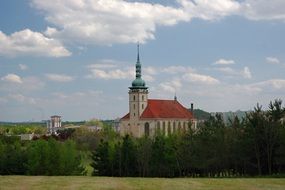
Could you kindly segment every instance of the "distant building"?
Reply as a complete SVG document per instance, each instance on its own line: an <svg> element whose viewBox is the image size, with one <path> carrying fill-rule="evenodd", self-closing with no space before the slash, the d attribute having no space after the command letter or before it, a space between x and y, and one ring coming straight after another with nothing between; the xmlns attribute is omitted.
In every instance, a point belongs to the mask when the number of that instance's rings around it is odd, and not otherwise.
<svg viewBox="0 0 285 190"><path fill-rule="evenodd" d="M120 132L120 118L118 118L114 120L113 127L115 131L116 132Z"/></svg>
<svg viewBox="0 0 285 190"><path fill-rule="evenodd" d="M37 136L33 133L31 134L21 134L20 137L21 140L31 140L35 137L33 136Z"/></svg>
<svg viewBox="0 0 285 190"><path fill-rule="evenodd" d="M61 116L55 115L50 117L52 118L51 119L47 121L47 133L50 134L57 134L57 130L61 129Z"/></svg>
<svg viewBox="0 0 285 190"><path fill-rule="evenodd" d="M189 127L196 128L197 121L194 117L193 112L193 103L191 106L191 111L190 111L177 101L176 95L173 100L148 99L148 88L145 84L145 81L142 79L141 68L139 53L139 45L138 47L138 51L136 67L136 79L132 82L132 86L129 89L129 112L125 116L121 118L118 128L121 135L130 134L136 137L149 136L153 136L156 132L160 132L161 134L168 135L177 131L186 131Z"/></svg>

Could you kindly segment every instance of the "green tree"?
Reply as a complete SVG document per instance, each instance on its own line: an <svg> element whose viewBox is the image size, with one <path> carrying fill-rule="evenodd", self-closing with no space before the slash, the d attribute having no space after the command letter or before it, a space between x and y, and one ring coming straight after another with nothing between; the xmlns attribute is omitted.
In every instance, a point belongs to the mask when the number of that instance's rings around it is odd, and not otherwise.
<svg viewBox="0 0 285 190"><path fill-rule="evenodd" d="M282 134L281 129L282 131L282 119L284 118L285 114L285 109L282 105L282 100L278 99L277 99L273 102L271 101L269 105L269 109L267 114L268 118L268 123L265 127L264 136L267 161L268 174L271 175L272 173L272 168L275 161L275 158L278 146L280 146L281 141L280 143L282 137L280 135Z"/></svg>
<svg viewBox="0 0 285 190"><path fill-rule="evenodd" d="M122 172L123 176L136 176L138 172L137 171L137 160L136 156L137 154L135 145L132 138L128 135L127 135L123 137L122 148L121 147L122 155Z"/></svg>
<svg viewBox="0 0 285 190"><path fill-rule="evenodd" d="M110 176L111 172L110 165L110 160L109 147L109 143L102 140L101 141L98 147L92 154L92 161L93 161L91 165L94 168L92 176L93 175L106 176Z"/></svg>

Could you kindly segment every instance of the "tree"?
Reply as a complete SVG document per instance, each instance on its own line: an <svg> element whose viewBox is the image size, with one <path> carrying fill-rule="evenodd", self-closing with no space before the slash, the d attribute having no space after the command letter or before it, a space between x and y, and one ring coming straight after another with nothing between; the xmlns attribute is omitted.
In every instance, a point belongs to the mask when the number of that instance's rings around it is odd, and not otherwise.
<svg viewBox="0 0 285 190"><path fill-rule="evenodd" d="M144 177L145 177L150 175L150 168L151 154L152 148L151 150L152 143L151 139L148 137L145 136L139 139L138 138L137 156L138 164L139 176Z"/></svg>
<svg viewBox="0 0 285 190"><path fill-rule="evenodd" d="M277 99L273 102L271 101L269 105L269 110L267 114L268 119L268 123L265 127L265 132L264 136L265 142L265 146L267 158L267 162L268 174L271 175L272 173L272 168L274 161L274 157L276 153L278 145L278 143L280 143L281 138L280 134L282 125L281 120L285 115L285 109L282 105L282 100L278 99Z"/></svg>
<svg viewBox="0 0 285 190"><path fill-rule="evenodd" d="M122 172L123 176L136 176L138 172L137 171L137 161L136 154L137 156L136 149L136 148L132 138L128 135L127 135L123 137L122 148L121 147L122 155Z"/></svg>
<svg viewBox="0 0 285 190"><path fill-rule="evenodd" d="M93 173L92 175L107 176L111 176L110 162L109 147L109 143L102 140L101 141L98 147L92 154L92 161L93 161L91 165L94 168Z"/></svg>

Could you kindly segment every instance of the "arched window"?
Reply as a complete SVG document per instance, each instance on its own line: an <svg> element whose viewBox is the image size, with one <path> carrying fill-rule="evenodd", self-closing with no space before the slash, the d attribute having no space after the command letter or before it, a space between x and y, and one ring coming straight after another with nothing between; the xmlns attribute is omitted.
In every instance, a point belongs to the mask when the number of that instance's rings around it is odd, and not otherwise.
<svg viewBox="0 0 285 190"><path fill-rule="evenodd" d="M166 129L165 122L166 121L163 121L163 125L162 134L165 135L166 131L166 130L165 127Z"/></svg>
<svg viewBox="0 0 285 190"><path fill-rule="evenodd" d="M157 121L156 130L159 134L160 132L160 121Z"/></svg>
<svg viewBox="0 0 285 190"><path fill-rule="evenodd" d="M142 101L144 101L144 95L142 95Z"/></svg>
<svg viewBox="0 0 285 190"><path fill-rule="evenodd" d="M135 101L135 94L133 97L133 101Z"/></svg>
<svg viewBox="0 0 285 190"><path fill-rule="evenodd" d="M190 120L188 123L188 129L190 129L192 124L192 122Z"/></svg>
<svg viewBox="0 0 285 190"><path fill-rule="evenodd" d="M168 124L167 133L168 135L171 134L171 124L169 120Z"/></svg>
<svg viewBox="0 0 285 190"><path fill-rule="evenodd" d="M178 125L178 132L181 132L181 122L179 120Z"/></svg>
<svg viewBox="0 0 285 190"><path fill-rule="evenodd" d="M176 124L174 120L173 125L173 133L177 132L176 131Z"/></svg>
<svg viewBox="0 0 285 190"><path fill-rule="evenodd" d="M142 104L142 109L144 109L144 104Z"/></svg>
<svg viewBox="0 0 285 190"><path fill-rule="evenodd" d="M149 136L150 132L149 128L149 124L150 123L146 122L144 128L145 136Z"/></svg>

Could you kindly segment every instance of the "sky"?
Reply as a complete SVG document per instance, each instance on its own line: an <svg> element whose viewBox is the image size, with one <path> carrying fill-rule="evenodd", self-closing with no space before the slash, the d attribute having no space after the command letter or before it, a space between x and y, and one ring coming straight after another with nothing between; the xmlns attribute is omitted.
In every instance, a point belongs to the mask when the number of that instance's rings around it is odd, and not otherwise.
<svg viewBox="0 0 285 190"><path fill-rule="evenodd" d="M88 120L93 118L102 119L112 119L124 116L128 111L128 88L135 76L135 67L137 52L137 42L140 42L140 55L142 67L142 77L149 88L149 99L173 99L176 93L178 101L188 108L192 102L195 107L211 112L250 110L259 102L266 110L270 101L278 98L285 101L285 0L113 0L10 0L0 2L0 121L39 121L47 119L52 115L61 115L64 121Z"/></svg>

